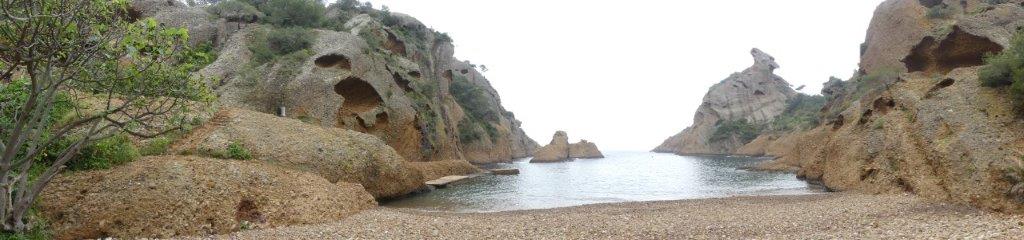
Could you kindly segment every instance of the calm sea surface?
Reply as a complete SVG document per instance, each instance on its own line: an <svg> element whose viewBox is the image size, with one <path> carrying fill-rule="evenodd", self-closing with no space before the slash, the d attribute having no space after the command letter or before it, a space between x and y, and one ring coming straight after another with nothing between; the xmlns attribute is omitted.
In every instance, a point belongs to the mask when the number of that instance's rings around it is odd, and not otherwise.
<svg viewBox="0 0 1024 240"><path fill-rule="evenodd" d="M525 159L513 163L488 165L484 168L517 168L522 172L518 175L504 176L486 175L463 181L441 189L399 200L383 203L385 207L410 208L431 211L472 212L487 212L564 207L600 203L692 199L758 195L792 195L818 193L817 189L796 178L794 174L750 171L737 169L766 160L760 158L716 156L712 157L680 156L668 154L641 152L610 152L605 159L581 160L559 163L530 163Z"/></svg>

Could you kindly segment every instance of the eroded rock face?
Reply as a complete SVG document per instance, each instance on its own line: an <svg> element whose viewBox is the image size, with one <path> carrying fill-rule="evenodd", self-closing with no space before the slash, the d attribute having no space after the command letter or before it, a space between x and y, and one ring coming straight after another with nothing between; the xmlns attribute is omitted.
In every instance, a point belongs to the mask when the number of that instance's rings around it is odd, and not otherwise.
<svg viewBox="0 0 1024 240"><path fill-rule="evenodd" d="M355 213L377 206L373 197L357 184L343 182L333 183L315 174L292 170L256 161L223 160L184 156L146 157L115 169L98 171L67 173L56 178L44 191L39 206L42 216L47 220L56 239L138 238L165 238L179 236L221 234L237 231L243 228L268 228L294 225L327 223L340 220Z"/></svg>
<svg viewBox="0 0 1024 240"><path fill-rule="evenodd" d="M694 118L694 124L678 134L668 139L653 151L660 152L682 154L727 154L732 152L747 143L735 136L727 136L723 139L712 139L712 135L723 122L732 121L746 121L752 124L761 124L769 122L784 111L788 100L798 95L784 79L774 74L773 70L780 67L771 56L757 49L753 49L751 53L755 61L754 65L740 73L735 73L712 87L706 95Z"/></svg>
<svg viewBox="0 0 1024 240"><path fill-rule="evenodd" d="M552 141L547 145L539 149L533 154L533 159L529 162L534 163L559 162L574 159L585 159L604 158L603 154L602 154L595 144L582 139L579 143L569 144L567 133L563 131L557 131L554 135Z"/></svg>
<svg viewBox="0 0 1024 240"><path fill-rule="evenodd" d="M248 37L263 27L250 26L234 35L225 46L219 59L201 72L209 76L223 77L217 91L226 105L271 113L282 107L287 109L288 116L327 127L336 127L376 135L409 161L467 160L474 163L504 162L528 156L539 146L525 135L514 115L503 108L497 93L474 65L455 59L453 46L407 15L398 15L399 25L385 26L376 19L362 14L345 24L352 32L317 30L317 39L312 48L313 54L301 62L267 64L256 69L258 77L249 76L238 66L248 62ZM455 92L466 88L453 90L453 85L468 86L476 101L462 103ZM460 132L472 131L477 139L460 139ZM414 34L406 35L394 29L401 27L407 32L422 31L422 35ZM471 116L481 109L489 114L483 116ZM291 76L281 77L283 72L294 72ZM478 111L467 113L466 108Z"/></svg>
<svg viewBox="0 0 1024 240"><path fill-rule="evenodd" d="M885 86L865 86L865 82L828 82L825 93L837 116L822 126L809 131L786 134L764 144L766 154L781 157L761 167L778 170L796 170L800 177L822 183L832 189L880 193L907 192L932 199L979 206L999 211L1024 212L1019 196L1020 188L1006 176L1008 171L1020 165L1024 127L1003 90L980 86L978 77L979 56L1006 48L1010 34L1021 26L1024 14L1019 1L993 5L971 1L963 1L979 10L959 13L946 20L926 19L922 2L907 0L890 0L882 4L876 12L869 36L908 40L887 43L881 52L870 52L862 59L861 67L877 68L902 59L904 68L896 72L896 81L885 82ZM949 27L949 31L934 33L928 27L934 23ZM857 89L871 89L849 97ZM900 31L878 31L881 29L904 29ZM940 4L955 4L949 0Z"/></svg>
<svg viewBox="0 0 1024 240"><path fill-rule="evenodd" d="M197 154L203 154L225 150L229 144L235 141L251 152L256 160L268 162L291 168L315 173L331 182L347 182L360 184L376 198L390 198L402 196L422 188L425 181L424 176L382 141L374 136L344 129L330 127L326 128L305 123L300 121L247 110L229 108L218 112L210 122L197 129L176 144L173 152L189 152Z"/></svg>

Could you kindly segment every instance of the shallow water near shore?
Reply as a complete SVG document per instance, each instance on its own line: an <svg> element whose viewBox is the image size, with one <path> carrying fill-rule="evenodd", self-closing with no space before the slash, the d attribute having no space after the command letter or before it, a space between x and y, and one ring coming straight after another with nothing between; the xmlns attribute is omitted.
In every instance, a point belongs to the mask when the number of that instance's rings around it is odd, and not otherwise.
<svg viewBox="0 0 1024 240"><path fill-rule="evenodd" d="M608 152L605 159L586 159L557 163L530 163L525 159L511 163L482 166L487 169L504 168L515 168L520 170L521 174L507 176L485 175L453 184L448 187L398 200L382 203L384 207L407 208L431 211L460 212L490 212L565 207L601 203L695 199L740 196L813 194L819 192L816 188L788 173L748 171L739 168L751 166L767 159L761 158L718 156L679 156L671 154L640 152Z"/></svg>

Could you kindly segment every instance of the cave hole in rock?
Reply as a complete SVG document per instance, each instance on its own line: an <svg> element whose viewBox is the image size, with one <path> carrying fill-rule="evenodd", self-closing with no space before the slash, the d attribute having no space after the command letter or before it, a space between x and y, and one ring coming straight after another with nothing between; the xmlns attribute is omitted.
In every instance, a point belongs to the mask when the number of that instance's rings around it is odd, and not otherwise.
<svg viewBox="0 0 1024 240"><path fill-rule="evenodd" d="M411 92L413 90L410 85L411 81L408 80L404 78L401 74L397 73L393 73L393 78L396 84L405 91L407 92Z"/></svg>
<svg viewBox="0 0 1024 240"><path fill-rule="evenodd" d="M831 123L833 126L833 130L837 130L841 128L845 123L845 118L843 115L839 115L835 118L837 119L832 120Z"/></svg>
<svg viewBox="0 0 1024 240"><path fill-rule="evenodd" d="M355 77L348 77L335 85L335 92L343 97L344 100L338 114L339 125L345 126L344 118L354 118L359 119L359 114L372 111L383 104L383 100L372 85L362 79Z"/></svg>
<svg viewBox="0 0 1024 240"><path fill-rule="evenodd" d="M404 42L400 40L397 36L389 31L387 31L387 40L384 47L393 53L398 55L405 56L406 54L406 48Z"/></svg>
<svg viewBox="0 0 1024 240"><path fill-rule="evenodd" d="M872 105L874 109L878 111L879 113L884 115L885 114L889 112L894 106L895 108L895 101L892 99L888 97L882 97L875 100Z"/></svg>
<svg viewBox="0 0 1024 240"><path fill-rule="evenodd" d="M450 83L453 79L453 74L452 70L447 70L443 73L443 77L449 81Z"/></svg>
<svg viewBox="0 0 1024 240"><path fill-rule="evenodd" d="M760 90L755 90L754 95L757 95L762 96L766 94L762 91Z"/></svg>
<svg viewBox="0 0 1024 240"><path fill-rule="evenodd" d="M470 72L466 69L462 69L460 72L463 74L467 74Z"/></svg>
<svg viewBox="0 0 1024 240"><path fill-rule="evenodd" d="M1003 50L1002 46L986 38L970 34L962 30L958 27L954 26L952 31L942 40L938 41L933 37L929 36L924 38L921 42L912 49L911 53L902 60L906 67L911 72L918 72L946 74L954 69L964 67L979 66L984 64L984 57L986 54L997 53Z"/></svg>
<svg viewBox="0 0 1024 240"><path fill-rule="evenodd" d="M858 121L859 124L862 125L867 123L870 119L873 114L874 111L872 109L868 109L863 113Z"/></svg>
<svg viewBox="0 0 1024 240"><path fill-rule="evenodd" d="M418 71L411 71L407 73L412 77L416 78L420 78L421 77L421 73Z"/></svg>
<svg viewBox="0 0 1024 240"><path fill-rule="evenodd" d="M952 86L956 82L955 80L950 78L946 78L938 83L934 86L926 93L925 98L929 98L933 96L936 92L942 89Z"/></svg>
<svg viewBox="0 0 1024 240"><path fill-rule="evenodd" d="M322 68L337 67L342 69L351 70L351 65L350 61L346 56L338 54L329 54L316 58L314 61L315 65Z"/></svg>
<svg viewBox="0 0 1024 240"><path fill-rule="evenodd" d="M266 220L263 215L259 210L255 202L249 199L242 199L236 207L235 219L239 222L246 221L253 223L265 223Z"/></svg>

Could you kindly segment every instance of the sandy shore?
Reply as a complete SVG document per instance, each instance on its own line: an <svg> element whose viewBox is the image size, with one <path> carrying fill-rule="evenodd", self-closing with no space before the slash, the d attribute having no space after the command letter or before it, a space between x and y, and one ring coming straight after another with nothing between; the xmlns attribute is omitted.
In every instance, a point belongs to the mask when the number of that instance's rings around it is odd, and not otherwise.
<svg viewBox="0 0 1024 240"><path fill-rule="evenodd" d="M867 195L839 193L799 196L770 196L655 202L604 204L554 209L472 214L427 212L382 207L364 212L337 223L329 224L246 231L212 238L251 239L540 239L689 239L750 238L784 239L859 238L955 238L1012 239L1024 236L1024 216L993 213L962 206L930 202L908 195Z"/></svg>

